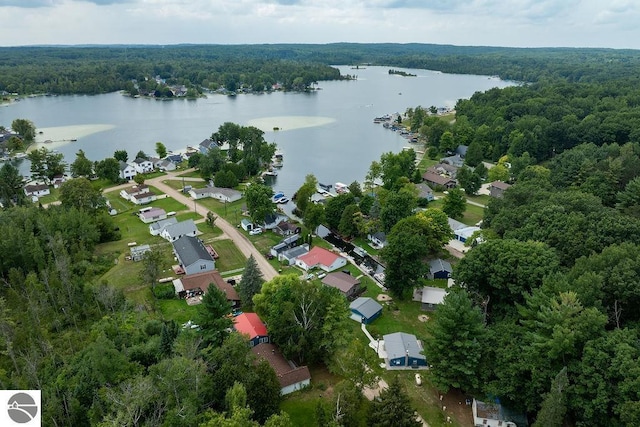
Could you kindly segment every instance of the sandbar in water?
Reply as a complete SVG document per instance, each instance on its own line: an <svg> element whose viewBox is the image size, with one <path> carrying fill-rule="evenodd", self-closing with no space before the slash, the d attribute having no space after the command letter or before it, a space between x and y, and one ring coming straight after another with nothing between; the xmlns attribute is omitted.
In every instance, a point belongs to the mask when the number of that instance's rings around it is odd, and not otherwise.
<svg viewBox="0 0 640 427"><path fill-rule="evenodd" d="M100 132L106 131L114 128L116 125L104 124L86 124L82 125L75 125L51 127L37 128L36 140L36 144L29 149L37 149L44 146L51 149L59 147L75 141L80 138Z"/></svg>

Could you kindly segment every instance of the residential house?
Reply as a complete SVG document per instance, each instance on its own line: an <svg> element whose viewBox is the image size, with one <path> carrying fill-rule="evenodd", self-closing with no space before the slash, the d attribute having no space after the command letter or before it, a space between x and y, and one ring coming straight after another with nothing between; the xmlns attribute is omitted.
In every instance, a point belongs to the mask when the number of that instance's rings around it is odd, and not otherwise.
<svg viewBox="0 0 640 427"><path fill-rule="evenodd" d="M171 217L166 219L155 222L150 224L149 229L150 234L154 236L156 236L160 235L165 228L178 222L177 218L173 217Z"/></svg>
<svg viewBox="0 0 640 427"><path fill-rule="evenodd" d="M252 347L252 352L261 359L266 360L275 372L281 387L281 395L286 395L303 388L310 384L311 375L307 366L297 366L288 360L283 356L275 345L268 343L262 343Z"/></svg>
<svg viewBox="0 0 640 427"><path fill-rule="evenodd" d="M318 246L312 248L309 252L297 258L295 264L306 271L316 267L328 272L330 272L345 266L347 262L346 258L340 256L328 250Z"/></svg>
<svg viewBox="0 0 640 427"><path fill-rule="evenodd" d="M360 289L360 280L349 274L342 272L333 272L326 275L322 280L322 284L338 289L347 299L353 299Z"/></svg>
<svg viewBox="0 0 640 427"><path fill-rule="evenodd" d="M272 230L276 228L277 224L278 224L283 221L288 220L287 216L278 212L266 214L264 222L263 227L266 230Z"/></svg>
<svg viewBox="0 0 640 427"><path fill-rule="evenodd" d="M124 180L128 181L132 179L137 173L135 167L120 160L119 164L120 168L119 177Z"/></svg>
<svg viewBox="0 0 640 427"><path fill-rule="evenodd" d="M454 155L447 157L441 159L441 163L446 164L448 164L457 168L463 167L464 163L464 158L458 154L454 154Z"/></svg>
<svg viewBox="0 0 640 427"><path fill-rule="evenodd" d="M511 187L511 185L507 183L500 181L493 181L489 186L490 196L498 198L503 197L504 192L509 188Z"/></svg>
<svg viewBox="0 0 640 427"><path fill-rule="evenodd" d="M181 163L183 160L182 155L178 153L173 153L168 155L164 158L172 162L177 165Z"/></svg>
<svg viewBox="0 0 640 427"><path fill-rule="evenodd" d="M450 278L452 273L452 269L451 265L448 261L440 259L433 259L429 261L429 268L428 279L446 279Z"/></svg>
<svg viewBox="0 0 640 427"><path fill-rule="evenodd" d="M135 168L136 172L141 174L146 173L152 172L154 170L154 166L152 162L150 160L142 158L136 158L132 163L133 167Z"/></svg>
<svg viewBox="0 0 640 427"><path fill-rule="evenodd" d="M287 249L281 252L276 256L279 261L287 263L289 265L293 265L296 261L297 258L306 254L309 252L309 245L307 243Z"/></svg>
<svg viewBox="0 0 640 427"><path fill-rule="evenodd" d="M270 342L266 326L264 324L256 313L242 313L234 318L234 328L239 333L248 336L251 347L253 347L261 343L268 343Z"/></svg>
<svg viewBox="0 0 640 427"><path fill-rule="evenodd" d="M368 324L377 318L382 314L382 306L375 300L369 297L359 297L350 303L351 317L352 319L365 324Z"/></svg>
<svg viewBox="0 0 640 427"><path fill-rule="evenodd" d="M36 197L40 197L45 196L50 194L50 190L48 185L44 184L28 184L24 186L24 191L26 196Z"/></svg>
<svg viewBox="0 0 640 427"><path fill-rule="evenodd" d="M420 184L415 184L416 189L417 187L418 193L418 198L421 199L425 199L430 202L434 200L435 198L433 192L433 190L425 183L418 183Z"/></svg>
<svg viewBox="0 0 640 427"><path fill-rule="evenodd" d="M442 288L426 286L421 288L416 289L414 293L414 301L420 302L422 310L431 311L435 311L438 305L442 304L445 296L447 295L447 290Z"/></svg>
<svg viewBox="0 0 640 427"><path fill-rule="evenodd" d="M176 294L181 298L189 295L198 294L205 294L211 285L216 287L225 294L228 302L235 308L240 307L240 298L235 288L224 279L217 270L209 271L183 276L178 279L172 280Z"/></svg>
<svg viewBox="0 0 640 427"><path fill-rule="evenodd" d="M435 174L448 177L454 179L456 178L459 167L452 164L446 163L441 162L428 168L426 172L431 172Z"/></svg>
<svg viewBox="0 0 640 427"><path fill-rule="evenodd" d="M55 176L51 182L51 185L52 183L54 189L56 189L60 188L62 184L68 180L68 179L66 176L62 175L57 175L59 176Z"/></svg>
<svg viewBox="0 0 640 427"><path fill-rule="evenodd" d="M421 176L424 182L431 187L435 189L438 187L444 187L445 189L449 189L454 188L457 184L457 180L428 171Z"/></svg>
<svg viewBox="0 0 640 427"><path fill-rule="evenodd" d="M175 163L168 159L162 159L157 164L156 168L162 171L172 171L176 170L177 166Z"/></svg>
<svg viewBox="0 0 640 427"><path fill-rule="evenodd" d="M215 270L215 262L213 258L206 249L202 241L195 237L185 235L177 239L173 243L173 247L174 253L177 258L178 262L182 269L187 275Z"/></svg>
<svg viewBox="0 0 640 427"><path fill-rule="evenodd" d="M166 219L167 215L165 210L160 208L152 208L139 213L139 217L143 223L147 224L158 221Z"/></svg>
<svg viewBox="0 0 640 427"><path fill-rule="evenodd" d="M386 360L389 367L405 367L410 368L427 367L426 355L422 354L423 349L421 344L414 335L401 332L383 335L384 342L384 346L387 356Z"/></svg>
<svg viewBox="0 0 640 427"><path fill-rule="evenodd" d="M273 231L278 234L282 236L287 236L296 235L301 232L300 226L291 222L287 221L282 221L276 225Z"/></svg>
<svg viewBox="0 0 640 427"><path fill-rule="evenodd" d="M510 410L499 403L489 402L484 402L473 399L472 404L472 411L475 427L524 427L528 426L528 421L525 415Z"/></svg>
<svg viewBox="0 0 640 427"><path fill-rule="evenodd" d="M184 236L195 237L198 231L196 226L193 220L190 219L185 221L175 223L167 226L161 231L160 236L169 241L169 242L173 242Z"/></svg>
<svg viewBox="0 0 640 427"><path fill-rule="evenodd" d="M150 192L146 192L148 193L137 194L133 195L130 199L134 204L138 205L142 205L150 203L156 200L156 195Z"/></svg>
<svg viewBox="0 0 640 427"><path fill-rule="evenodd" d="M457 230L462 229L468 227L467 225L463 223L452 218L448 217L448 223L451 230L455 233Z"/></svg>
<svg viewBox="0 0 640 427"><path fill-rule="evenodd" d="M471 238L474 233L481 230L481 228L476 226L466 226L468 227L459 228L454 231L454 233L455 239L463 243L464 243L469 239Z"/></svg>
<svg viewBox="0 0 640 427"><path fill-rule="evenodd" d="M210 197L210 190L209 186L204 188L194 189L189 190L189 194L193 199L197 200Z"/></svg>
<svg viewBox="0 0 640 427"><path fill-rule="evenodd" d="M210 197L226 203L230 203L241 199L243 194L239 191L234 189L226 188L213 187L209 187Z"/></svg>
<svg viewBox="0 0 640 427"><path fill-rule="evenodd" d="M458 145L458 146L455 151L455 154L459 155L460 157L464 159L468 150L468 146L466 145Z"/></svg>
<svg viewBox="0 0 640 427"><path fill-rule="evenodd" d="M387 243L386 235L383 231L379 231L374 233L367 236L368 240L372 242L374 247L379 248L384 248L384 247Z"/></svg>
<svg viewBox="0 0 640 427"><path fill-rule="evenodd" d="M300 234L294 234L294 235L287 237L277 244L270 248L270 254L275 257L278 257L279 254L298 245L298 242L300 238Z"/></svg>
<svg viewBox="0 0 640 427"><path fill-rule="evenodd" d="M133 196L143 194L150 193L150 188L144 184L134 185L130 187L122 189L120 192L120 196L125 199L133 202Z"/></svg>
<svg viewBox="0 0 640 427"><path fill-rule="evenodd" d="M135 246L130 248L130 254L131 260L136 262L141 261L146 253L147 252L151 250L150 245L138 245L140 246Z"/></svg>
<svg viewBox="0 0 640 427"><path fill-rule="evenodd" d="M218 149L219 147L216 142L210 139L206 139L199 143L198 149L201 154L206 154L212 149Z"/></svg>

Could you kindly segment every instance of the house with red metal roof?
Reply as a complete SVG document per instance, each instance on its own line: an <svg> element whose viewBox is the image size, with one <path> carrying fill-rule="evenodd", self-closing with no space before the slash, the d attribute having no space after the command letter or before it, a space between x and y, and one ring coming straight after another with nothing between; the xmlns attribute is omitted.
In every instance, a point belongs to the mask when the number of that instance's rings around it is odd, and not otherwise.
<svg viewBox="0 0 640 427"><path fill-rule="evenodd" d="M307 253L298 257L296 260L295 265L307 271L316 267L328 272L330 272L345 266L347 262L346 258L340 256L326 249L316 246Z"/></svg>
<svg viewBox="0 0 640 427"><path fill-rule="evenodd" d="M270 342L266 326L264 324L256 313L242 313L234 318L234 328L239 333L248 336L251 346L253 347L261 343L268 343Z"/></svg>

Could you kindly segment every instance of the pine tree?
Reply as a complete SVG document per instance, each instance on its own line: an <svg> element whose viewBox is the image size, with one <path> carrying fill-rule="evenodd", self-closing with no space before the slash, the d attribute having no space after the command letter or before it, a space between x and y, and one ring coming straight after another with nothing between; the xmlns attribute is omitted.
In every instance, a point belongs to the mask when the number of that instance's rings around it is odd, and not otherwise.
<svg viewBox="0 0 640 427"><path fill-rule="evenodd" d="M260 293L264 280L261 272L253 255L251 255L247 261L242 277L238 286L238 290L244 309L252 307L253 303L252 299L255 294Z"/></svg>
<svg viewBox="0 0 640 427"><path fill-rule="evenodd" d="M200 326L203 336L203 344L208 345L219 346L228 334L227 330L232 327L233 323L227 316L231 311L231 304L227 301L225 293L212 284L209 287L207 293L203 296L202 304L198 306L197 324Z"/></svg>
<svg viewBox="0 0 640 427"><path fill-rule="evenodd" d="M397 376L391 382L386 390L382 391L378 400L375 400L372 405L372 409L369 414L369 426L374 427L386 427L390 426L399 427L420 427L423 425L416 420L415 410L410 405L408 396L402 388Z"/></svg>

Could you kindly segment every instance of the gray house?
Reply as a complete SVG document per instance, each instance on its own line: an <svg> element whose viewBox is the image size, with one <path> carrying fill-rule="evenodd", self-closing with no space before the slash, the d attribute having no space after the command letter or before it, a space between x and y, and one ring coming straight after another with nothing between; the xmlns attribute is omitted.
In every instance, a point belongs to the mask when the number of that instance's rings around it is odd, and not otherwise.
<svg viewBox="0 0 640 427"><path fill-rule="evenodd" d="M298 241L300 238L300 234L294 234L294 235L287 237L277 244L273 246L270 250L270 254L275 257L278 257L281 253L298 245Z"/></svg>
<svg viewBox="0 0 640 427"><path fill-rule="evenodd" d="M422 347L415 335L400 332L383 335L384 343L384 347L387 354L387 360L389 367L406 367L415 368L427 366L426 358L422 353Z"/></svg>
<svg viewBox="0 0 640 427"><path fill-rule="evenodd" d="M182 236L173 242L173 249L180 265L187 275L215 270L215 262L213 258L206 249L202 241L196 237L186 236Z"/></svg>
<svg viewBox="0 0 640 427"><path fill-rule="evenodd" d="M350 309L352 313L351 318L362 323L366 324L370 323L382 314L382 306L377 302L371 298L367 297L359 297L350 304Z"/></svg>
<svg viewBox="0 0 640 427"><path fill-rule="evenodd" d="M279 261L288 263L288 265L293 265L298 257L307 254L309 251L309 244L303 244L283 251L278 254L277 258Z"/></svg>

